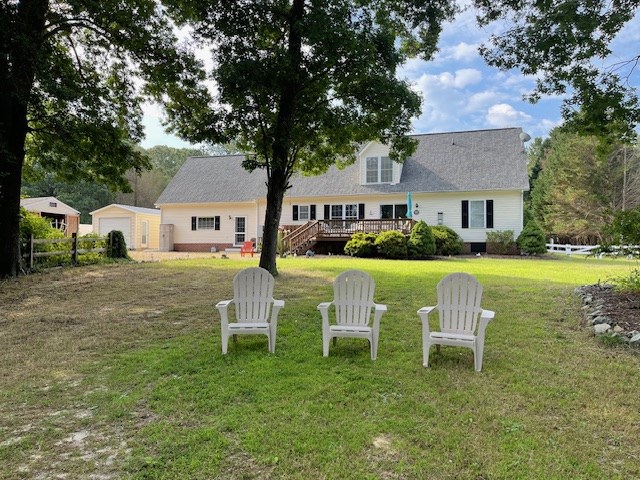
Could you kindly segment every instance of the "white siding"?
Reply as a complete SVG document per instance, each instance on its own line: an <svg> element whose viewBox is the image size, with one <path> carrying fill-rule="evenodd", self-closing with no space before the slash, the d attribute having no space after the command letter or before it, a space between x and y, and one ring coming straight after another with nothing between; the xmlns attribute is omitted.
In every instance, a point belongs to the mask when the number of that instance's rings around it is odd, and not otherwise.
<svg viewBox="0 0 640 480"><path fill-rule="evenodd" d="M162 214L161 224L174 224L173 241L177 244L202 243L233 244L235 232L235 217L242 216L247 217L247 229L246 236L247 240L257 237L256 203L229 203L224 204L182 205L165 205L161 207ZM220 217L220 230L209 229L191 230L191 218L193 217Z"/></svg>
<svg viewBox="0 0 640 480"><path fill-rule="evenodd" d="M465 242L485 242L487 232L492 231L513 230L516 238L522 230L522 193L517 191L506 192L500 191L488 191L486 192L426 194L413 194L414 211L417 203L420 214L413 216L417 220L423 220L431 226L437 225L437 213L441 211L444 215L444 224L456 231ZM462 209L461 205L463 200L494 200L494 225L492 229L481 228L462 228Z"/></svg>

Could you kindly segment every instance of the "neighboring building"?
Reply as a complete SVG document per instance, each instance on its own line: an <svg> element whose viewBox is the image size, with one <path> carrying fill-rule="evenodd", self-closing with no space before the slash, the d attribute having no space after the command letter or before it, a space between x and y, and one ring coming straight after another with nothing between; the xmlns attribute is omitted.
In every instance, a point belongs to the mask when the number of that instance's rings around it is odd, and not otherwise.
<svg viewBox="0 0 640 480"><path fill-rule="evenodd" d="M156 209L117 204L112 204L91 212L92 218L93 231L101 235L105 235L114 230L118 230L122 232L129 250L152 249L159 249L159 239L160 211Z"/></svg>
<svg viewBox="0 0 640 480"><path fill-rule="evenodd" d="M20 200L20 205L30 212L35 213L51 221L52 226L63 231L66 236L70 236L78 231L80 220L80 212L54 197L35 197L33 198L24 198Z"/></svg>
<svg viewBox="0 0 640 480"><path fill-rule="evenodd" d="M317 220L321 221L316 230L334 226L339 219L353 229L358 228L356 220L368 220L412 217L432 225L448 225L460 235L470 251L484 251L487 231L513 230L517 237L523 227L523 192L529 189L526 157L522 141L529 138L518 128L502 129L418 135L411 136L418 141L417 151L402 164L393 163L388 156L389 148L375 141L365 145L358 154L355 163L341 170L333 165L326 174L315 176L294 176L284 200L280 226L290 230ZM250 173L241 166L244 156L189 157L155 203L162 211L162 228L172 230L172 240L164 246L177 250L194 251L238 247L245 240L261 241L266 205L266 173L261 169ZM371 225L375 222L360 222L359 225ZM318 239L329 240L321 234Z"/></svg>

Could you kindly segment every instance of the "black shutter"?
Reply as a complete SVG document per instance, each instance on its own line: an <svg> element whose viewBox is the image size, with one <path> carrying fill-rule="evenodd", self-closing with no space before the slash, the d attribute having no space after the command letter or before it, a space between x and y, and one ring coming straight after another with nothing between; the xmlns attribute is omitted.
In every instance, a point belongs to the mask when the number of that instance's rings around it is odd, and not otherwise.
<svg viewBox="0 0 640 480"><path fill-rule="evenodd" d="M491 229L489 228L493 228L494 223L493 206L493 200L486 200L486 228Z"/></svg>
<svg viewBox="0 0 640 480"><path fill-rule="evenodd" d="M324 219L330 219L330 205L324 205Z"/></svg>
<svg viewBox="0 0 640 480"><path fill-rule="evenodd" d="M299 217L298 209L298 205L293 205L293 221L297 221Z"/></svg>
<svg viewBox="0 0 640 480"><path fill-rule="evenodd" d="M316 205L310 205L310 220L315 220L316 218Z"/></svg>
<svg viewBox="0 0 640 480"><path fill-rule="evenodd" d="M365 204L361 203L358 207L358 219L364 219L365 217Z"/></svg>
<svg viewBox="0 0 640 480"><path fill-rule="evenodd" d="M191 218L191 230L193 231L197 230L197 217L193 216Z"/></svg>
<svg viewBox="0 0 640 480"><path fill-rule="evenodd" d="M469 228L469 201L467 200L463 200L462 203L462 228Z"/></svg>
<svg viewBox="0 0 640 480"><path fill-rule="evenodd" d="M220 230L220 216L215 216L214 219L214 230Z"/></svg>

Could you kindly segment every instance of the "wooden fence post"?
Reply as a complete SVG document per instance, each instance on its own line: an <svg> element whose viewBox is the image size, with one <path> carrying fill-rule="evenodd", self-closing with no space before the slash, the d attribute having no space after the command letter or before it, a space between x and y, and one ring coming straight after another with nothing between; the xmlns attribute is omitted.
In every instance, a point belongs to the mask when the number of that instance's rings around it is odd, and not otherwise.
<svg viewBox="0 0 640 480"><path fill-rule="evenodd" d="M77 233L72 233L72 263L77 266L78 260L78 240Z"/></svg>
<svg viewBox="0 0 640 480"><path fill-rule="evenodd" d="M34 237L33 232L30 236L29 243L29 266L30 270L33 270L34 262Z"/></svg>

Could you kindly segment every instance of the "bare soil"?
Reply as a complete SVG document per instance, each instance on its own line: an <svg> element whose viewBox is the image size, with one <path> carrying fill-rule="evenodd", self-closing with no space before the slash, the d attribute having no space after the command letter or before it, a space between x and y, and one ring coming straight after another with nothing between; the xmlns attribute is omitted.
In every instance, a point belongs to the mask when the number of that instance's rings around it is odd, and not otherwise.
<svg viewBox="0 0 640 480"><path fill-rule="evenodd" d="M592 285L582 288L585 293L592 295L595 304L602 303L602 315L609 317L612 321L611 327L618 326L623 329L623 333L640 332L640 294L620 292L616 291L609 286L601 285Z"/></svg>

